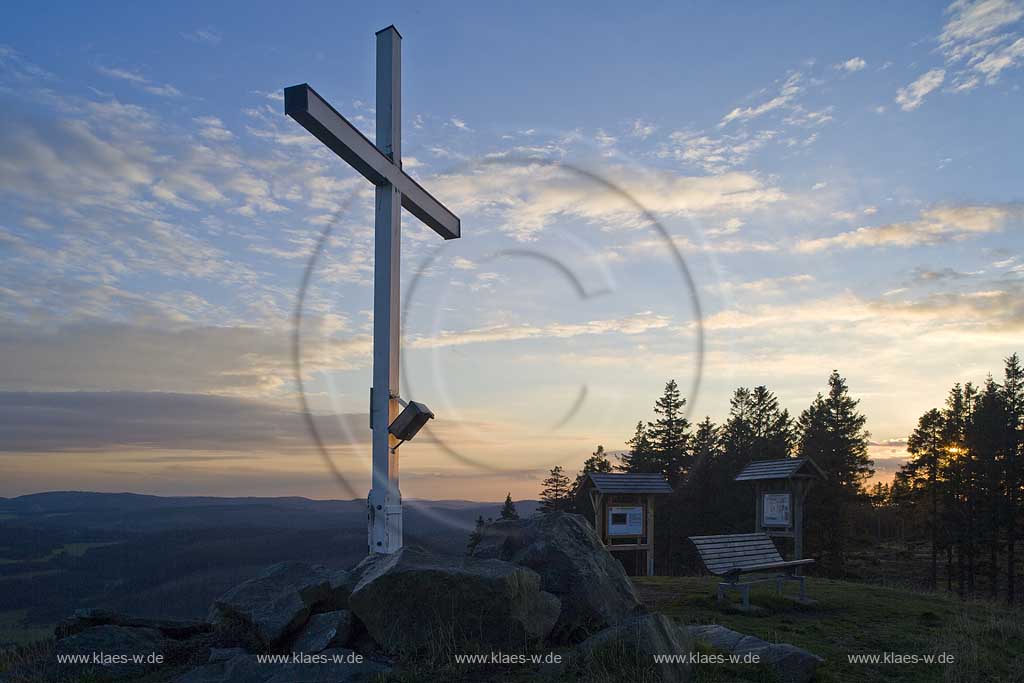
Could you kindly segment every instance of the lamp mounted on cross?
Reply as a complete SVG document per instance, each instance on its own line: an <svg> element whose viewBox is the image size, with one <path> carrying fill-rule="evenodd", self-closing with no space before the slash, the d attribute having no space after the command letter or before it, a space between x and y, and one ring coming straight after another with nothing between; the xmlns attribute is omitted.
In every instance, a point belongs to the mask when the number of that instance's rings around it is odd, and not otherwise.
<svg viewBox="0 0 1024 683"><path fill-rule="evenodd" d="M402 547L402 507L399 486L398 446L434 415L422 404L415 404L415 415L406 417L394 430L400 404L406 404L399 398L400 290L400 231L402 206L446 240L461 237L460 219L402 170L401 153L401 36L393 25L376 32L376 145L369 140L307 84L285 88L285 112L376 186L375 214L373 361L370 418L372 433L372 485L368 498L369 553L393 553Z"/></svg>

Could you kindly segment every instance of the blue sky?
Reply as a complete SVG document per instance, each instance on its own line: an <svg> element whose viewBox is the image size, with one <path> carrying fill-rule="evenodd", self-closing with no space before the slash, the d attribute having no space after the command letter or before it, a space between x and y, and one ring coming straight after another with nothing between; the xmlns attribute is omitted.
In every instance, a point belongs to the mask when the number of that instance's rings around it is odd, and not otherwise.
<svg viewBox="0 0 1024 683"><path fill-rule="evenodd" d="M552 464L576 467L598 443L619 450L669 377L680 381L696 417L724 418L732 388L765 383L795 415L808 404L834 367L844 373L868 417L880 476L890 475L918 415L937 404L954 381L980 381L1018 347L1022 323L1021 84L1024 61L1024 4L1007 0L820 6L816 3L607 5L419 6L228 4L13 6L0 31L0 320L4 495L58 488L184 493L346 496L329 478L297 415L289 343L298 282L319 234L330 226L328 248L316 269L302 328L305 379L336 464L361 496L369 472L365 425L372 298L372 187L282 113L281 88L307 81L369 136L373 131L373 31L395 22L403 35L404 167L462 217L464 239L446 244L406 214L403 237L403 283L407 305L402 389L439 413L431 436L403 449L403 494L413 497L531 496ZM621 189L658 218L666 237L609 186ZM706 354L698 359L694 293L700 302ZM675 246L696 283L693 292L671 256ZM692 393L696 366L703 361L702 390Z"/></svg>

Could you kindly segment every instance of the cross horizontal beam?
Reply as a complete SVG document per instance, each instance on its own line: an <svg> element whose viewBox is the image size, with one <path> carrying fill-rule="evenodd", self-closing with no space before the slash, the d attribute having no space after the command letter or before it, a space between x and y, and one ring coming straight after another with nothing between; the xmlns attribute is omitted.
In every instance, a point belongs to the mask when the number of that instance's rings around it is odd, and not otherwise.
<svg viewBox="0 0 1024 683"><path fill-rule="evenodd" d="M285 112L374 184L378 186L390 183L400 192L402 206L446 240L459 238L461 233L460 220L382 152L366 137L307 84L301 84L285 88Z"/></svg>

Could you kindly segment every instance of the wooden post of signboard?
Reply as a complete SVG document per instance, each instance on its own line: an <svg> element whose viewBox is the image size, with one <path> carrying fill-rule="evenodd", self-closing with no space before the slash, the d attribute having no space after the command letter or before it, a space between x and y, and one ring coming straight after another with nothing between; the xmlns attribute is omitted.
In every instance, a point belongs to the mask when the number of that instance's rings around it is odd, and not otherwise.
<svg viewBox="0 0 1024 683"><path fill-rule="evenodd" d="M654 576L654 504L652 496L646 496L646 513L647 553L647 563L646 568L647 576Z"/></svg>

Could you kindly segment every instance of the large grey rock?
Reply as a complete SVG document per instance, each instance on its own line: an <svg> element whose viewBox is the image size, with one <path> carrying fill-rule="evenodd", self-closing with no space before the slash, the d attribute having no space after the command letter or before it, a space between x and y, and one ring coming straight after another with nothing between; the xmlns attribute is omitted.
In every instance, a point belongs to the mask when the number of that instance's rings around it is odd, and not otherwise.
<svg viewBox="0 0 1024 683"><path fill-rule="evenodd" d="M62 668L79 676L89 676L98 680L116 680L138 676L159 665L154 661L146 661L153 655L163 655L165 641L158 630L149 628L139 628L111 625L100 625L80 631L57 641L55 647L56 653L60 655L86 656L88 661L64 664ZM142 661L134 661L139 656Z"/></svg>
<svg viewBox="0 0 1024 683"><path fill-rule="evenodd" d="M273 663L260 663L254 654L243 654L195 668L176 678L173 683L342 683L370 681L375 675L386 672L391 668L386 663L366 659L351 650L335 649L319 653L317 661L304 663L292 661Z"/></svg>
<svg viewBox="0 0 1024 683"><path fill-rule="evenodd" d="M291 648L293 652L311 653L318 653L327 648L330 644L344 645L348 642L353 630L353 616L351 611L346 609L312 615L296 638Z"/></svg>
<svg viewBox="0 0 1024 683"><path fill-rule="evenodd" d="M686 632L677 627L670 619L659 613L649 613L629 618L592 636L577 646L569 667L581 680L604 681L631 680L642 681L659 681L663 683L682 683L693 679L690 662L656 663L654 655L673 655L688 656L692 651L692 643Z"/></svg>
<svg viewBox="0 0 1024 683"><path fill-rule="evenodd" d="M823 659L806 650L786 643L776 644L717 625L697 625L687 627L690 636L726 653L743 656L752 653L757 654L759 663L772 667L784 683L801 683L812 679L818 666L823 663Z"/></svg>
<svg viewBox="0 0 1024 683"><path fill-rule="evenodd" d="M353 571L360 577L349 598L350 607L376 642L388 653L438 652L438 648L450 647L462 652L470 645L489 649L522 648L528 643L543 640L549 633L559 614L560 604L556 597L541 590L539 575L530 569L500 560L437 556L415 547L406 546L392 555L370 556Z"/></svg>
<svg viewBox="0 0 1024 683"><path fill-rule="evenodd" d="M250 636L260 645L271 647L276 645L305 622L315 605L333 602L331 571L324 568L297 562L284 562L267 567L259 576L234 587L213 603L208 619L222 631L237 632L240 637Z"/></svg>
<svg viewBox="0 0 1024 683"><path fill-rule="evenodd" d="M500 559L531 568L540 574L542 589L559 597L562 602L562 610L551 637L559 641L577 642L600 630L638 613L642 606L631 582L620 564L602 545L595 531L583 516L566 513L552 513L521 520L503 520L484 526L480 542L472 553L472 557Z"/></svg>

